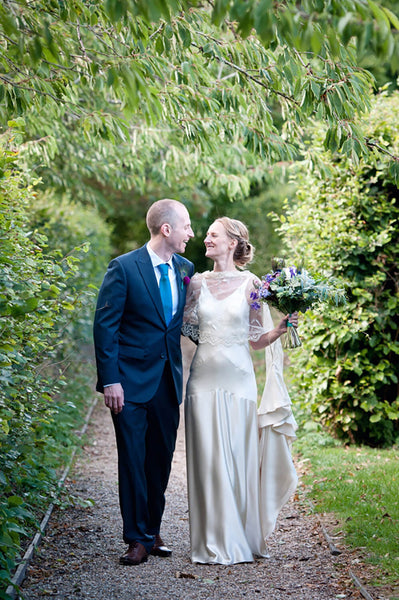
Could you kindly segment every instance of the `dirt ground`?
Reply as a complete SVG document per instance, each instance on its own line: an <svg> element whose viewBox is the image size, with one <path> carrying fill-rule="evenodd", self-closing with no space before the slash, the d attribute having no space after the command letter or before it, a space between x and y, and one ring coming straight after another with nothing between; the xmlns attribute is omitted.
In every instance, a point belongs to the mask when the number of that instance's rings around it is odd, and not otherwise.
<svg viewBox="0 0 399 600"><path fill-rule="evenodd" d="M119 565L118 558L126 550L122 540L117 485L117 457L111 417L100 399L93 414L88 430L85 445L67 479L66 490L70 497L75 498L74 505L54 510L45 537L28 569L27 576L22 586L23 597L27 600L46 598L61 600L88 598L92 600L187 600L202 599L229 600L254 598L272 600L323 600L344 599L359 600L363 597L349 573L353 573L366 585L369 569L363 564L361 550L351 552L343 546L339 533L335 534L337 522L322 516L323 525L342 554L332 555L320 522L311 512L299 485L299 492L283 509L276 529L268 543L270 558L257 560L253 563L230 566L192 564L190 560L184 433L182 415L161 534L164 540L174 551L170 558L150 557L147 563L129 567ZM389 600L383 591L366 586L372 600Z"/></svg>

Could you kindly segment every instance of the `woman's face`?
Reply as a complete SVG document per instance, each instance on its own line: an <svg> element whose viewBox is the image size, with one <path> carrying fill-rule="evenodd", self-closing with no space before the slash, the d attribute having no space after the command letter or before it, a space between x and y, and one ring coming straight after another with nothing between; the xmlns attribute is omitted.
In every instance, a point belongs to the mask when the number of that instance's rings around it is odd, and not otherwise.
<svg viewBox="0 0 399 600"><path fill-rule="evenodd" d="M206 249L205 256L213 260L217 258L226 257L232 252L233 252L236 245L236 241L228 237L225 228L221 222L215 221L209 228L204 241Z"/></svg>

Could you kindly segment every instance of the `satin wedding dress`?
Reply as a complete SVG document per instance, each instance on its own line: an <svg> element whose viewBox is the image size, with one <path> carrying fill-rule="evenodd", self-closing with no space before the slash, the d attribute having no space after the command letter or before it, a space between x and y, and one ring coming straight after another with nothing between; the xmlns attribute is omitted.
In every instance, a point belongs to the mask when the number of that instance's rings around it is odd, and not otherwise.
<svg viewBox="0 0 399 600"><path fill-rule="evenodd" d="M259 409L257 411L257 389L248 340L255 340L274 327L268 309L252 310L250 294L256 277L248 271L208 272L195 275L190 282L184 319L183 332L197 339L198 345L191 367L185 403L186 446L191 552L192 562L230 564L254 561L254 556L267 557L266 539L274 529L278 513L295 489L297 478L290 452L290 441L295 438L296 425L282 374L283 353L279 340L266 349L266 384Z"/></svg>

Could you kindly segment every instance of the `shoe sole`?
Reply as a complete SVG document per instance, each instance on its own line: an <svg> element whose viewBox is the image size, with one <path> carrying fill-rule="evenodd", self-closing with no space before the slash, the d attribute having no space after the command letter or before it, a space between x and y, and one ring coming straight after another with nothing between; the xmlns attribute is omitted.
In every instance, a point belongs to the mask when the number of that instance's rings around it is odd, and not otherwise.
<svg viewBox="0 0 399 600"><path fill-rule="evenodd" d="M150 552L151 555L161 557L167 557L171 556L172 552L172 550L166 549L159 548L155 549L152 549Z"/></svg>
<svg viewBox="0 0 399 600"><path fill-rule="evenodd" d="M119 560L119 564L127 566L136 566L144 562L147 562L148 558L148 556L144 557L143 557L141 561L137 562L138 561L132 561L126 558L121 557Z"/></svg>

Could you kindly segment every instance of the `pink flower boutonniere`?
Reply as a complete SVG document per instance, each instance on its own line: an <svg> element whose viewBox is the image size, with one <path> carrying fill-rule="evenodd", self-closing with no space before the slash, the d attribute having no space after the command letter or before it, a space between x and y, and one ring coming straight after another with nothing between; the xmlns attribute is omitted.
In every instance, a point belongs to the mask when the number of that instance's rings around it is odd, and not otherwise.
<svg viewBox="0 0 399 600"><path fill-rule="evenodd" d="M181 283L181 289L183 290L185 286L188 286L190 282L190 278L187 273L187 272L184 268L180 271Z"/></svg>

